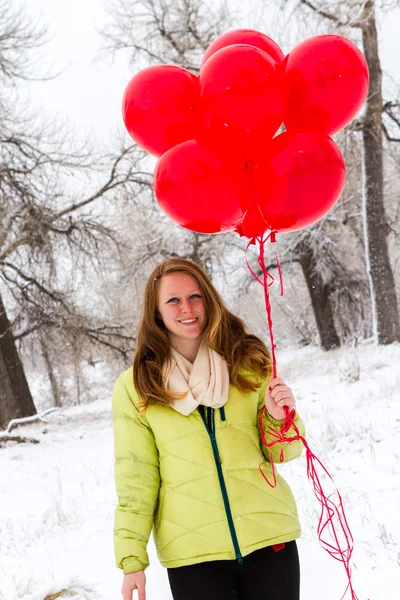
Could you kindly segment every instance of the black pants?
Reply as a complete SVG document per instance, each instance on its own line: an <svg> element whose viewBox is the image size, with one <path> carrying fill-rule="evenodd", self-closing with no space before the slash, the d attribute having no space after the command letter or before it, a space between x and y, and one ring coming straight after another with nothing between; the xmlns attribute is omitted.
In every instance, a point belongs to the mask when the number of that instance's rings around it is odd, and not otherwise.
<svg viewBox="0 0 400 600"><path fill-rule="evenodd" d="M173 600L299 600L300 576L299 561L296 542L294 541L285 544L284 548L276 552L270 546L256 551L243 558L241 566L237 561L225 560L205 562L187 566L167 569Z"/></svg>

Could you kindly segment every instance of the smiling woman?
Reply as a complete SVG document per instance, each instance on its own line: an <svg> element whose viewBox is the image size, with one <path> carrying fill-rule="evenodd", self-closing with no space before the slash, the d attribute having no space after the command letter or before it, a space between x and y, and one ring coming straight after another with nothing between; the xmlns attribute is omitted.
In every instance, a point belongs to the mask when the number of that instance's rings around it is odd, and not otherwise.
<svg viewBox="0 0 400 600"><path fill-rule="evenodd" d="M278 474L275 487L267 487L259 471L259 466L272 479L271 455L274 461L291 460L301 455L302 441L294 441L289 445L279 442L269 448L260 443L260 426L265 433L267 445L273 438L272 430L283 423L285 407L293 408L295 403L292 392L280 378L271 379L271 361L269 352L261 340L247 332L245 324L229 311L205 272L191 260L169 259L155 268L146 285L133 367L121 375L115 385L113 399L116 486L119 502L115 514L115 550L117 566L124 570L122 593L124 600L132 600L132 590L138 590L139 600L145 600L145 570L149 563L146 546L152 529L160 563L166 567L174 600L260 600L265 597L265 582L268 581L268 591L275 600L299 600L299 564L295 540L301 535L294 497L286 483ZM305 435L299 415L294 420L300 434Z"/></svg>
<svg viewBox="0 0 400 600"><path fill-rule="evenodd" d="M206 315L204 302L197 281L190 275L179 272L174 272L161 278L158 291L158 312L165 326L169 332L170 343L173 348L190 361L194 361L200 344L202 332L206 323Z"/></svg>

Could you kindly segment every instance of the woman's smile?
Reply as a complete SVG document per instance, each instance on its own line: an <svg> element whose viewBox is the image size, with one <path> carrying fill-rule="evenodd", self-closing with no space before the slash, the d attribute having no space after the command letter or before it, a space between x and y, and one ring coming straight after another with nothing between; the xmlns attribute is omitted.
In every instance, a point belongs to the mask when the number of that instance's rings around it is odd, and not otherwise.
<svg viewBox="0 0 400 600"><path fill-rule="evenodd" d="M182 325L186 327L191 326L197 324L198 320L198 317L195 318L179 320L178 322Z"/></svg>

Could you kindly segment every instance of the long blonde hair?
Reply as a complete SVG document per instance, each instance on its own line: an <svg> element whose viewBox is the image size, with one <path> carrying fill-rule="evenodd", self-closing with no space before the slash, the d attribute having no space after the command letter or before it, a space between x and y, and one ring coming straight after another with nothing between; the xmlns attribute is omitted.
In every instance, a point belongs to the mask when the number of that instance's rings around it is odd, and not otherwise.
<svg viewBox="0 0 400 600"><path fill-rule="evenodd" d="M158 403L167 404L176 397L164 389L162 373L164 364L170 355L170 346L168 332L158 311L158 288L160 280L165 275L177 272L192 276L198 283L205 306L207 320L203 335L208 346L217 352L226 360L233 385L243 392L253 391L261 385L242 371L255 373L264 378L270 375L272 370L270 353L264 343L257 337L248 333L244 322L232 313L228 309L207 275L195 262L186 259L171 258L158 265L151 274L145 287L143 309L138 331L136 348L133 365L134 384L141 400L141 406L145 409L151 404Z"/></svg>

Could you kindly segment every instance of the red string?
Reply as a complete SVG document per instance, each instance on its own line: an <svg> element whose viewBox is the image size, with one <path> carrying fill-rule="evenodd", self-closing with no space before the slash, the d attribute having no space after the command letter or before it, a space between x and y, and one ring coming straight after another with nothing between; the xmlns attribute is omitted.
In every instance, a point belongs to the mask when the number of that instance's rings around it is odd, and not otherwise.
<svg viewBox="0 0 400 600"><path fill-rule="evenodd" d="M281 298L284 294L283 281L283 280L281 268L277 253L276 251L275 253L275 257L278 271L279 275L280 287L280 294Z"/></svg>
<svg viewBox="0 0 400 600"><path fill-rule="evenodd" d="M348 582L342 599L350 589L351 600L358 600L352 584L350 562L354 545L353 539L345 513L342 498L334 483L333 478L322 463L311 450L306 440L300 433L294 421L296 414L296 410L284 406L285 418L278 431L271 427L264 431L263 419L266 409L265 404L259 414L259 426L262 444L267 448L271 448L277 444L281 444L280 463L284 460L284 444L296 441L302 441L306 451L307 475L312 487L314 494L322 507L317 529L318 537L323 548L334 558L344 564ZM264 288L264 296L270 335L273 374L275 378L277 373L276 366L275 345L272 324L271 307L269 295L269 287L273 282L273 278L267 271L265 264L265 244L268 240L275 244L275 232L271 232L266 238L256 238L250 241L246 249L246 255L250 245L257 241L259 245L259 256L258 261L263 274L262 280L254 273L246 257L246 263L253 276ZM272 484L262 469L260 461L259 469L264 479L271 487L275 487L277 480L272 451L269 452L273 479ZM328 495L325 492L318 473L319 467L334 486L334 491ZM275 252L280 281L280 292L283 296L283 286L281 269L277 255ZM266 432L273 441L268 442L266 438ZM289 430L294 431L295 435L288 435Z"/></svg>

